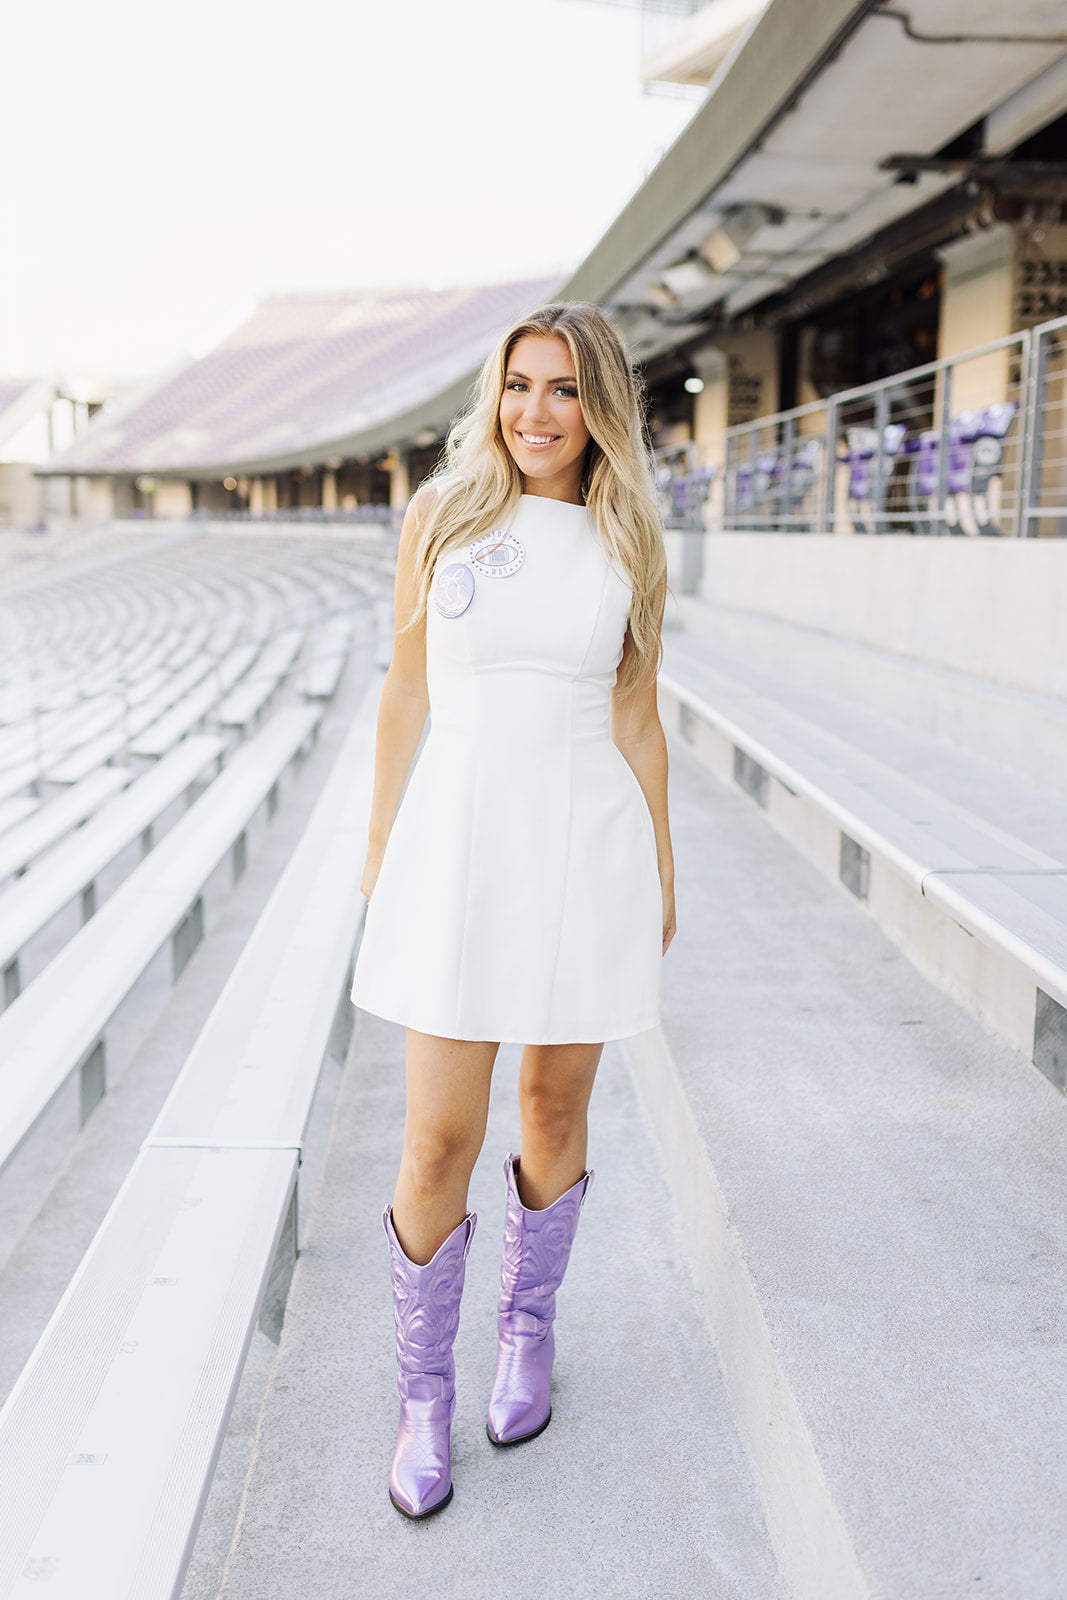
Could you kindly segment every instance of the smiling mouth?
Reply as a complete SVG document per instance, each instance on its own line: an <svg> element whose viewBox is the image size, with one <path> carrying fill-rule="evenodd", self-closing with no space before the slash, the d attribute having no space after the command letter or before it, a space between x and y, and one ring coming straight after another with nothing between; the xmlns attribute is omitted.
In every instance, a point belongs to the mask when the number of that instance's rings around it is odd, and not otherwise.
<svg viewBox="0 0 1067 1600"><path fill-rule="evenodd" d="M519 431L518 435L525 445L532 448L546 447L557 442L561 436L529 434Z"/></svg>

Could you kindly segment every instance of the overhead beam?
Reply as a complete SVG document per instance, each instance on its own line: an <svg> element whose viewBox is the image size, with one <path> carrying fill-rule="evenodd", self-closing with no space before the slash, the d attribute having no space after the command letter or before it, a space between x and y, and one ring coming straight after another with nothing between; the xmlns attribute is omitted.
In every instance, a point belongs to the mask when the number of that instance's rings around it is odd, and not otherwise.
<svg viewBox="0 0 1067 1600"><path fill-rule="evenodd" d="M560 298L602 301L723 182L836 53L876 0L772 0L723 78L651 174L561 290Z"/></svg>

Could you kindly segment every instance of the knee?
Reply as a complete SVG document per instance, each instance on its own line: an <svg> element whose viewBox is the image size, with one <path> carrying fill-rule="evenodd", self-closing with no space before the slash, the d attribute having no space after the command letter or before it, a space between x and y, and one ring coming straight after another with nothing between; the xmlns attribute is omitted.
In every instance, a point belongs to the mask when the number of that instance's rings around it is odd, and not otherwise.
<svg viewBox="0 0 1067 1600"><path fill-rule="evenodd" d="M583 1122L584 1100L568 1094L557 1087L534 1085L525 1088L522 1094L522 1116L525 1130L534 1135L541 1147L555 1154L563 1153Z"/></svg>
<svg viewBox="0 0 1067 1600"><path fill-rule="evenodd" d="M477 1158L479 1143L471 1138L469 1131L444 1125L430 1124L410 1129L406 1143L406 1157L412 1184L418 1196L429 1199L459 1180L466 1182Z"/></svg>

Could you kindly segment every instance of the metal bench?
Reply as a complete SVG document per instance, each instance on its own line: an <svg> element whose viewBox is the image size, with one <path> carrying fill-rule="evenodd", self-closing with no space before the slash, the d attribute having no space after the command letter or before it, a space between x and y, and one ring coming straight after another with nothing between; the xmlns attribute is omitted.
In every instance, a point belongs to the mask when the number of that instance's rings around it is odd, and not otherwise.
<svg viewBox="0 0 1067 1600"><path fill-rule="evenodd" d="M192 729L200 725L208 714L251 668L259 653L259 647L251 642L233 648L217 663L193 690L131 742L130 747L131 754L158 759Z"/></svg>
<svg viewBox="0 0 1067 1600"><path fill-rule="evenodd" d="M330 619L313 634L309 657L303 662L300 683L301 692L308 698L327 700L333 696L348 658L352 640L353 622L349 617L341 616Z"/></svg>
<svg viewBox="0 0 1067 1600"><path fill-rule="evenodd" d="M94 916L0 1016L0 1175L58 1092L70 1082L76 1095L75 1127L82 1126L106 1090L105 1032L112 1017L158 952L170 941L175 980L203 936L203 887L231 849L242 849L245 830L256 811L275 792L281 773L314 736L321 715L317 707L285 707L264 731L238 751L228 766Z"/></svg>
<svg viewBox="0 0 1067 1600"><path fill-rule="evenodd" d="M67 753L55 754L43 763L43 774L47 781L61 784L76 783L100 766L126 750L131 740L153 724L182 697L204 680L213 667L210 655L198 652L193 659L174 672L165 672L161 681L152 673L153 691L145 698L132 697L122 724L96 737L85 740L73 736L67 744Z"/></svg>
<svg viewBox="0 0 1067 1600"><path fill-rule="evenodd" d="M21 874L34 859L55 845L73 829L81 824L104 804L129 785L134 776L132 769L116 766L104 766L46 804L33 800L24 821L6 831L0 839L0 883L12 876Z"/></svg>
<svg viewBox="0 0 1067 1600"><path fill-rule="evenodd" d="M163 1600L180 1593L252 1334L262 1313L270 1316L275 1338L294 1256L299 1153L318 1078L339 1014L349 1017L348 977L364 906L358 887L371 795L376 684L354 724L296 850L119 1194L0 1415L0 1597L31 1593L55 1600Z"/></svg>
<svg viewBox="0 0 1067 1600"><path fill-rule="evenodd" d="M87 921L95 911L95 880L101 871L139 837L148 848L152 824L221 756L222 743L215 735L187 741L166 760L104 806L85 826L56 848L30 872L0 893L0 970L3 974L5 1006L20 994L19 954L27 942L76 897L81 895L83 921Z"/></svg>
<svg viewBox="0 0 1067 1600"><path fill-rule="evenodd" d="M216 713L216 720L220 726L246 729L255 724L280 684L287 675L300 652L304 636L302 628L293 627L285 630L270 641L262 650L253 673L221 702Z"/></svg>
<svg viewBox="0 0 1067 1600"><path fill-rule="evenodd" d="M844 884L865 899L866 857L876 856L926 900L1025 975L1046 998L1067 1009L1067 871L1064 864L1000 832L976 816L756 692L722 677L697 690L667 673L660 676L661 693L677 708L672 722L691 743L699 723L715 731L723 740L721 759L733 759L730 777L764 806L768 775L823 814L841 832L840 878Z"/></svg>
<svg viewBox="0 0 1067 1600"><path fill-rule="evenodd" d="M20 824L38 810L41 803L37 798L29 796L18 796L0 801L0 834L6 833L12 828Z"/></svg>

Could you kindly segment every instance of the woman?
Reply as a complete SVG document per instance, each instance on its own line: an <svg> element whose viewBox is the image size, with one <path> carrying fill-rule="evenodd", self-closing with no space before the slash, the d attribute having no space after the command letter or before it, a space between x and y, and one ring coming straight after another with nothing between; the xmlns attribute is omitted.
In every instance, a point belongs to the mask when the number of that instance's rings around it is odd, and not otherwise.
<svg viewBox="0 0 1067 1600"><path fill-rule="evenodd" d="M402 1515L421 1520L451 1500L450 1430L454 1401L453 1345L475 1216L466 1211L469 1179L484 1138L492 1070L500 1041L520 1042L521 1159L508 1156L497 1375L488 1411L488 1438L501 1447L533 1438L549 1424L554 1308L588 1185L586 1112L604 1041L640 1033L658 1023L660 962L675 929L665 743L655 701L667 573L637 385L619 338L595 306L555 303L512 326L484 366L477 403L451 430L444 466L408 507L398 546L395 649L381 694L369 848L361 887L370 902L351 995L357 1005L406 1027L407 1111L403 1155L394 1199L383 1215L392 1263L401 1417L389 1495ZM428 711L431 732L403 792Z"/></svg>

